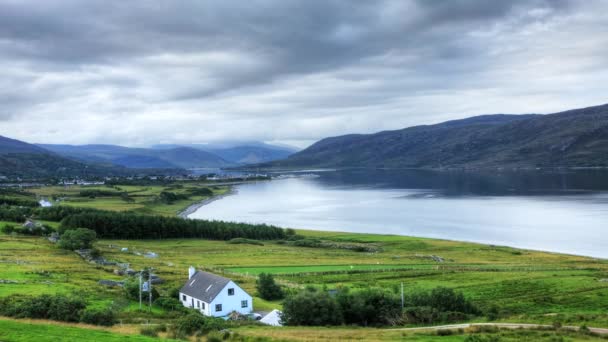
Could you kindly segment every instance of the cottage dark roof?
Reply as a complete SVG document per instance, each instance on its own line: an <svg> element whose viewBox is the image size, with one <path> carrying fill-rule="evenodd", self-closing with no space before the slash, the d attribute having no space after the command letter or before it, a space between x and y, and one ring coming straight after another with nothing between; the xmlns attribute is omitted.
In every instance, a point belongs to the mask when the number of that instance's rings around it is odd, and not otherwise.
<svg viewBox="0 0 608 342"><path fill-rule="evenodd" d="M197 271L186 283L181 289L180 292L187 295L203 301L210 304L221 291L231 280L211 273L201 271Z"/></svg>

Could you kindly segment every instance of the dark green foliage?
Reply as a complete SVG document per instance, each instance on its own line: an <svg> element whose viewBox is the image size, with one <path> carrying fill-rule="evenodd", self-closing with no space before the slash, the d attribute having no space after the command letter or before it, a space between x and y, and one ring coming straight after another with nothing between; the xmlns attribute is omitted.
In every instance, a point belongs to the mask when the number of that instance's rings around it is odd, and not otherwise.
<svg viewBox="0 0 608 342"><path fill-rule="evenodd" d="M116 191L107 190L91 189L85 189L87 190L82 190L79 192L79 196L82 197L96 198L97 197L116 197L121 195L121 193Z"/></svg>
<svg viewBox="0 0 608 342"><path fill-rule="evenodd" d="M285 299L283 306L283 313L282 320L284 324L289 325L319 326L332 325L339 325L343 323L343 318L341 309L337 301L326 292L322 291L315 291L307 289Z"/></svg>
<svg viewBox="0 0 608 342"><path fill-rule="evenodd" d="M436 309L441 312L461 312L467 314L478 314L479 310L469 301L465 298L463 294L455 292L453 289L442 287L438 287L428 292L415 292L405 296L405 306L409 307L424 306Z"/></svg>
<svg viewBox="0 0 608 342"><path fill-rule="evenodd" d="M172 204L176 201L181 200L185 200L189 198L187 195L179 194L174 193L174 192L163 191L159 194L158 198L160 202L167 204Z"/></svg>
<svg viewBox="0 0 608 342"><path fill-rule="evenodd" d="M22 206L23 207L38 207L41 205L34 199L20 198L16 198L0 196L0 205Z"/></svg>
<svg viewBox="0 0 608 342"><path fill-rule="evenodd" d="M211 196L213 195L213 191L210 189L206 187L202 187L204 188L198 188L192 189L190 190L190 194L194 196Z"/></svg>
<svg viewBox="0 0 608 342"><path fill-rule="evenodd" d="M83 249L87 249L91 248L93 243L96 239L96 235L95 231L85 228L77 228L77 229L65 231L61 236L59 243L59 246L64 249L72 250Z"/></svg>
<svg viewBox="0 0 608 342"><path fill-rule="evenodd" d="M6 221L17 222L24 222L27 217L31 216L32 212L33 212L32 208L28 207L13 207L6 205L0 205L0 220Z"/></svg>
<svg viewBox="0 0 608 342"><path fill-rule="evenodd" d="M135 277L127 280L124 284L123 289L127 298L138 301L139 299L139 278ZM160 299L160 295L154 286L152 288L152 300L156 301ZM149 291L142 291L142 296L143 300L147 303L149 299ZM143 275L142 284L148 280L147 274Z"/></svg>
<svg viewBox="0 0 608 342"><path fill-rule="evenodd" d="M205 334L211 331L224 329L229 325L223 319L219 318L209 317L203 316L198 313L193 312L179 319L176 323L175 328L177 336L189 336L195 333Z"/></svg>
<svg viewBox="0 0 608 342"><path fill-rule="evenodd" d="M80 316L80 321L84 323L106 326L110 326L114 325L117 321L116 313L112 310L108 308L104 309L95 308L93 309L86 308L88 309L83 310Z"/></svg>
<svg viewBox="0 0 608 342"><path fill-rule="evenodd" d="M407 323L420 324L430 324L442 322L448 322L461 321L466 319L470 316L480 314L479 310L468 300L460 293L456 292L452 289L442 287L438 287L428 292L416 292L405 295L405 308L403 314L403 318Z"/></svg>
<svg viewBox="0 0 608 342"><path fill-rule="evenodd" d="M257 240L242 238L235 238L230 240L226 242L230 244L247 244L263 246L265 244L262 242Z"/></svg>
<svg viewBox="0 0 608 342"><path fill-rule="evenodd" d="M6 224L2 227L2 233L9 234L13 233L15 230L15 229L14 225Z"/></svg>
<svg viewBox="0 0 608 342"><path fill-rule="evenodd" d="M346 288L338 292L336 299L341 307L345 324L354 324L366 326L371 325L393 325L401 319L401 305L400 298L393 293L379 288L371 288L358 291L350 291Z"/></svg>
<svg viewBox="0 0 608 342"><path fill-rule="evenodd" d="M280 239L285 237L285 231L281 228L263 224L249 224L218 221L193 220L171 217L144 215L129 213L122 213L99 211L82 211L81 213L73 214L65 217L61 223L60 231L81 227L89 228L95 231L99 238L120 239L153 239L176 238L201 238L217 240L228 240L239 237L259 240Z"/></svg>
<svg viewBox="0 0 608 342"><path fill-rule="evenodd" d="M144 327L140 328L140 334L145 336L154 337L158 337L158 332L152 327Z"/></svg>
<svg viewBox="0 0 608 342"><path fill-rule="evenodd" d="M260 297L266 300L274 300L283 298L284 294L282 289L275 281L272 274L261 273L256 281L256 288Z"/></svg>
<svg viewBox="0 0 608 342"><path fill-rule="evenodd" d="M43 295L35 297L30 297L12 296L0 298L0 315L18 318L27 318L48 319L61 321L74 322L80 321L80 313L85 309L86 304L82 299L74 297L70 297L62 295Z"/></svg>
<svg viewBox="0 0 608 342"><path fill-rule="evenodd" d="M177 299L177 296L169 298L170 297L160 297L155 300L154 303L155 304L163 308L170 310L178 310L182 308L183 306L181 302Z"/></svg>

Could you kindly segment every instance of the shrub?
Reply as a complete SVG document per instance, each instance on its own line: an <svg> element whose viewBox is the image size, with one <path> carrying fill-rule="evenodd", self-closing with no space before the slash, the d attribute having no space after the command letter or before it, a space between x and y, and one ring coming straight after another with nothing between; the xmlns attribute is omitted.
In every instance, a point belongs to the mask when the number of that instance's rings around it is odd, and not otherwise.
<svg viewBox="0 0 608 342"><path fill-rule="evenodd" d="M339 325L343 323L343 316L339 305L335 299L325 292L311 290L307 289L295 295L287 297L283 304L283 312L282 321L287 325L323 326L324 325Z"/></svg>
<svg viewBox="0 0 608 342"><path fill-rule="evenodd" d="M265 244L260 241L252 239L240 238L235 238L230 240L226 242L230 244L247 244L263 246Z"/></svg>
<svg viewBox="0 0 608 342"><path fill-rule="evenodd" d="M196 312L192 312L178 320L175 326L175 336L189 336L195 333L202 333L204 334L214 330L221 330L227 328L227 324L222 318L206 317Z"/></svg>
<svg viewBox="0 0 608 342"><path fill-rule="evenodd" d="M348 288L344 288L337 294L336 298L341 307L345 324L372 325L389 325L396 324L401 318L401 305L400 300L394 293L378 288L371 288L354 292L349 291Z"/></svg>
<svg viewBox="0 0 608 342"><path fill-rule="evenodd" d="M42 295L34 297L11 296L0 299L0 315L19 318L31 318L48 319L61 321L74 322L80 321L80 312L85 309L86 304L82 299L78 298L61 295Z"/></svg>
<svg viewBox="0 0 608 342"><path fill-rule="evenodd" d="M13 225L7 224L2 227L2 232L6 234L10 234L14 232L15 231L15 227Z"/></svg>
<svg viewBox="0 0 608 342"><path fill-rule="evenodd" d="M77 228L77 229L65 231L61 236L59 243L59 247L70 250L85 249L91 248L93 243L96 239L96 235L95 231L89 229L83 228Z"/></svg>
<svg viewBox="0 0 608 342"><path fill-rule="evenodd" d="M154 337L158 337L158 332L154 328L146 326L147 327L144 327L140 328L140 334L145 336Z"/></svg>
<svg viewBox="0 0 608 342"><path fill-rule="evenodd" d="M183 307L182 303L176 298L177 296L175 297L160 297L154 301L154 305L155 304L163 308L170 310L174 310L179 309Z"/></svg>
<svg viewBox="0 0 608 342"><path fill-rule="evenodd" d="M88 308L83 310L80 316L80 321L84 323L99 325L108 326L114 325L117 321L116 314L114 311L108 308L104 309L96 309L98 308L92 309Z"/></svg>
<svg viewBox="0 0 608 342"><path fill-rule="evenodd" d="M266 300L274 300L283 298L284 294L282 289L275 281L271 274L261 273L256 281L256 288L260 297Z"/></svg>

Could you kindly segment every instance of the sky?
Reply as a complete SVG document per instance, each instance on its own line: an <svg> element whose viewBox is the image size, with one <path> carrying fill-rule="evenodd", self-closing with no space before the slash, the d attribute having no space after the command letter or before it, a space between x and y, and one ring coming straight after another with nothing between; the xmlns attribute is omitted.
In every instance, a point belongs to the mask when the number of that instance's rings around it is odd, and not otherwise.
<svg viewBox="0 0 608 342"><path fill-rule="evenodd" d="M201 143L231 140L254 140L304 147L324 137L353 133L369 133L492 113L546 113L608 103L608 0L534 0L492 1L482 0L418 1L246 0L190 1L0 0L0 135L31 142L79 144L102 143L138 146L172 143Z"/></svg>

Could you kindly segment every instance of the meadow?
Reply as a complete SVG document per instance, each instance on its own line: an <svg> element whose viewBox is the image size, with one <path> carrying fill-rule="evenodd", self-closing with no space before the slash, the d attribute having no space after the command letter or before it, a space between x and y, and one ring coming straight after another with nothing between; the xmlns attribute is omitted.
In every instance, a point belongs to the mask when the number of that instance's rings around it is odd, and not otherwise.
<svg viewBox="0 0 608 342"><path fill-rule="evenodd" d="M264 241L262 245L241 244L195 239L139 240L99 240L95 245L106 259L128 264L135 270L151 267L165 282L156 287L165 296L186 282L188 265L230 277L254 296L255 311L267 311L281 307L280 301L266 301L258 297L255 288L255 277L262 272L273 274L280 283L293 290L309 286L330 290L344 286L359 288L374 286L399 291L402 282L406 292L445 286L462 292L484 311L496 306L499 312L491 321L572 325L579 326L608 327L608 260L463 242L388 235L343 233L297 230L298 235L335 244L359 244L373 246L376 252L364 252L338 248L299 247L274 241ZM60 249L43 237L38 237L0 234L0 297L16 294L76 293L99 307L111 307L118 311L122 325L135 327L143 323L170 322L175 317L171 311L154 305L151 312L138 309L138 304L125 298L121 288L99 285L98 280L124 280L125 276L115 275L116 266L104 266L88 263L74 253ZM438 336L434 333L411 333L393 329L347 328L272 328L251 326L235 329L243 336L263 336L279 340L336 340L341 339L378 340L407 339L425 341L463 341L468 334ZM96 208L124 211L151 212L170 216L200 199L196 197L168 205L154 200L166 187L155 186L143 187L121 186L119 191L127 191L134 202L113 202L114 198L79 198L80 189L66 189L62 187L32 189L38 196L64 196L61 205L90 205ZM527 333L529 340L552 340L556 332L528 331L501 331L482 334L495 335L506 341L521 339L523 333ZM559 332L567 340L591 340L597 338L584 334ZM18 335L0 335L0 339L19 341ZM228 191L228 187L217 187L212 190L217 194ZM152 251L158 256L150 259L144 255ZM489 321L488 317L480 316L475 321ZM174 190L188 192L185 185ZM19 324L0 320L1 324ZM0 221L0 226L14 223ZM56 227L58 222L45 222Z"/></svg>

